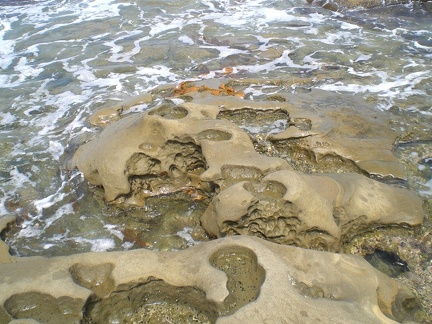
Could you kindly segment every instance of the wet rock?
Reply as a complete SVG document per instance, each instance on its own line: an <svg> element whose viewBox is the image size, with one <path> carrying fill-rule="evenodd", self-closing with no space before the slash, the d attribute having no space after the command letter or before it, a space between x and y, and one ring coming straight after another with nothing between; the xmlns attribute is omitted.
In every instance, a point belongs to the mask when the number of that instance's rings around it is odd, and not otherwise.
<svg viewBox="0 0 432 324"><path fill-rule="evenodd" d="M123 112L126 111L132 107L142 104L152 103L153 98L150 93L145 93L125 100L120 103L107 107L101 108L94 113L89 119L90 124L94 126L104 126L113 122L120 119Z"/></svg>
<svg viewBox="0 0 432 324"><path fill-rule="evenodd" d="M74 284L76 294L86 296L82 305L88 321L116 322L125 318L132 321L179 321L190 316L205 322L249 322L252 313L257 322L284 322L288 312L294 322L357 322L359 317L370 323L377 323L408 320L417 303L410 292L375 269L361 258L300 249L294 245L319 250L338 251L343 244L362 232L385 226L417 226L423 221L422 201L409 191L392 187L358 174L305 174L291 169L288 159L297 167L302 163L315 166L321 171L352 171L382 178L405 179L405 170L392 153L393 144L398 134L391 129L385 116L374 109L361 98L308 89L294 94L278 93L260 101L245 100L234 96L237 90L217 80L208 80L160 90L173 97L164 103L144 113L124 118L106 127L98 137L80 147L74 155L71 165L78 168L91 184L103 187L105 200L115 204L143 206L154 198L181 192L199 193L200 199L213 199L200 221L208 233L216 237L234 234L245 234L204 243L179 252L164 253L141 250L119 253L87 254L63 259L56 265L70 270L61 277L69 291ZM146 243L137 229L125 227L124 241L146 247ZM261 141L270 148L262 155L256 150L258 139L264 133ZM61 286L55 297L69 295ZM203 301L204 308L198 308L196 300ZM248 235L258 236L273 242L263 241Z"/></svg>
<svg viewBox="0 0 432 324"><path fill-rule="evenodd" d="M364 257L369 263L382 272L386 274L391 277L396 277L401 274L410 270L406 262L402 260L395 254L377 249L372 254L368 254Z"/></svg>
<svg viewBox="0 0 432 324"><path fill-rule="evenodd" d="M145 197L149 195L164 194L189 186L211 192L214 184L224 188L235 182L245 179L257 178L272 171L290 168L287 162L279 158L266 157L257 153L248 135L231 122L217 119L218 107L191 103L185 103L179 106L159 106L141 115L129 116L107 127L98 138L80 147L73 158L73 162L92 184L104 186L106 201L112 201L121 196L125 197L133 204L142 205Z"/></svg>
<svg viewBox="0 0 432 324"><path fill-rule="evenodd" d="M238 114L243 110L249 115L251 111L262 112L284 112L289 116L286 121L287 126L283 131L267 133L266 139L274 143L279 152L284 152L289 156L296 167L306 163L314 166L324 172L337 172L342 166L344 171L361 172L379 178L406 179L406 173L404 167L393 154L393 146L399 134L390 128L388 116L374 108L359 96L349 96L337 94L331 92L314 89L305 93L280 93L268 96L266 100L257 101L245 100L233 97L201 96L196 93L193 102L199 104L210 104L220 108L225 117L231 113Z"/></svg>
<svg viewBox="0 0 432 324"><path fill-rule="evenodd" d="M94 266L76 263L69 270L71 275L76 283L82 286L92 290L99 296L103 297L107 294L112 291L113 285L113 281L111 277L111 273L114 267L113 264L107 263Z"/></svg>
<svg viewBox="0 0 432 324"><path fill-rule="evenodd" d="M31 291L27 291L28 292L14 294L4 302L4 308L13 318L24 319L29 318L34 319L43 323L54 324L80 323L81 315L82 300L73 298L68 296L64 296L56 298L49 294Z"/></svg>
<svg viewBox="0 0 432 324"><path fill-rule="evenodd" d="M288 319L293 323L334 322L357 323L359 318L368 323L390 323L411 319L409 311L417 306L415 298L407 289L374 268L361 257L302 249L297 247L279 245L253 237L237 236L208 242L180 252L158 252L143 249L123 252L85 253L66 257L42 258L25 258L16 263L1 264L0 291L0 303L11 318L29 318L48 323L69 323L94 320L103 323L120 322L126 323L145 319L155 323L163 320L190 319L189 315L204 322L214 323L265 322L282 322ZM84 275L87 268L91 273L107 264L113 265L110 277L113 282L109 294L102 298L93 291L94 285L84 288L74 280L69 269L78 263L83 271L78 276ZM31 270L32 277L27 276Z"/></svg>
<svg viewBox="0 0 432 324"><path fill-rule="evenodd" d="M6 243L1 240L0 241L0 264L2 263L6 263L13 262L11 257L9 253L9 247ZM2 217L0 220L0 234L1 234L6 230L9 225L16 222L16 218L14 216L11 216L7 217Z"/></svg>
<svg viewBox="0 0 432 324"><path fill-rule="evenodd" d="M405 225L416 226L422 223L423 217L422 200L410 191L389 186L357 174L326 174L308 175L298 172L286 170L269 174L260 182L240 182L221 192L215 197L201 218L202 225L209 233L217 237L236 234L258 236L274 242L322 250L338 251L343 243L362 232L384 226Z"/></svg>
<svg viewBox="0 0 432 324"><path fill-rule="evenodd" d="M315 5L321 6L326 9L334 11L338 11L346 9L363 8L372 8L377 7L394 5L401 4L406 4L410 2L407 0L389 0L385 1L377 0L341 0L325 1L321 1L307 0L309 3L313 3Z"/></svg>
<svg viewBox="0 0 432 324"><path fill-rule="evenodd" d="M218 316L215 302L207 300L203 291L194 287L178 287L170 285L161 280L153 278L146 282L131 288L131 289L114 292L108 297L102 300L88 303L85 307L84 319L84 323L196 323L215 323Z"/></svg>
<svg viewBox="0 0 432 324"><path fill-rule="evenodd" d="M406 179L405 170L391 152L397 134L388 127L385 117L358 98L351 99L323 91L314 90L309 93L279 94L277 101L250 101L230 96L222 97L200 92L188 93L193 101L178 106L162 105L138 116L129 116L106 128L98 138L82 146L75 154L72 165L76 165L90 182L104 187L106 201L112 201L121 196L127 197L131 203L142 205L145 195L172 192L186 186L209 190L208 185L212 183L225 188L237 181L259 178L272 171L290 168L289 164L278 158L272 158L257 154L248 135L226 119L217 119L223 111L225 116L243 111L248 114L255 112L283 112L286 116L284 129L270 132L266 138L280 147L286 147L291 160L295 161L296 157L303 163L323 165L325 171L339 171L344 166L343 170L364 172L375 177Z"/></svg>

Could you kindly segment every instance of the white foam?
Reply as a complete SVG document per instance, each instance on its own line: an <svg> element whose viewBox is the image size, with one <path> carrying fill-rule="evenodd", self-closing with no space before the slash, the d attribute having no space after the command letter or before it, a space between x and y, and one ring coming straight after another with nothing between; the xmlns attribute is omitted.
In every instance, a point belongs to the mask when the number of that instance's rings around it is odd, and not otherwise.
<svg viewBox="0 0 432 324"><path fill-rule="evenodd" d="M3 113L4 112L0 112L0 125L5 126L5 125L9 125L14 122L17 121L17 117L13 115L9 112Z"/></svg>
<svg viewBox="0 0 432 324"><path fill-rule="evenodd" d="M188 246L192 246L196 244L197 243L193 238L192 236L193 230L191 227L186 227L182 230L177 232L176 234L180 237L184 239L187 243Z"/></svg>
<svg viewBox="0 0 432 324"><path fill-rule="evenodd" d="M41 210L48 208L61 201L62 201L66 194L65 192L62 192L64 187L68 184L64 181L59 189L53 194L41 199L34 200L33 204L39 214L43 211Z"/></svg>
<svg viewBox="0 0 432 324"><path fill-rule="evenodd" d="M284 22L292 20L296 18L290 15L285 11L272 8L263 8L261 12L259 13L261 14L263 18L262 19L266 22L280 21L284 21Z"/></svg>
<svg viewBox="0 0 432 324"><path fill-rule="evenodd" d="M292 59L288 56L291 52L289 50L285 50L280 57L270 62L263 64L259 65L243 65L237 66L237 69L242 70L246 70L253 73L273 71L282 68L287 68L285 67L296 68L309 69L314 70L319 67L315 64L298 64L294 63Z"/></svg>
<svg viewBox="0 0 432 324"><path fill-rule="evenodd" d="M372 55L368 54L360 54L358 58L352 62L362 62L370 60L372 57Z"/></svg>
<svg viewBox="0 0 432 324"><path fill-rule="evenodd" d="M201 46L202 48L206 48L215 49L219 51L219 59L221 59L231 55L238 54L245 54L249 53L245 50L241 50L233 48L231 48L228 46Z"/></svg>
<svg viewBox="0 0 432 324"><path fill-rule="evenodd" d="M17 17L12 17L7 20L2 17L0 21L0 41L1 39L0 54L1 59L0 62L0 69L6 70L11 64L15 56L14 53L15 44L15 40L5 40L5 34L12 29L11 24L19 20Z"/></svg>
<svg viewBox="0 0 432 324"><path fill-rule="evenodd" d="M339 81L332 84L325 84L318 87L322 89L330 91L344 91L356 93L378 93L384 97L392 97L405 98L414 93L413 88L424 80L429 79L431 75L431 71L423 71L410 73L390 81L388 80L391 79L386 72L376 71L373 73L363 74L368 76L373 75L380 77L380 82L373 84L359 84L349 83L345 84L343 81Z"/></svg>
<svg viewBox="0 0 432 324"><path fill-rule="evenodd" d="M195 43L191 38L185 35L183 35L179 37L178 40L188 45L194 45Z"/></svg>
<svg viewBox="0 0 432 324"><path fill-rule="evenodd" d="M109 250L113 250L115 247L115 241L112 239L107 238L93 239L88 239L80 237L75 237L73 238L72 238L75 242L83 245L88 244L92 245L91 246L90 251L95 252L104 252Z"/></svg>
<svg viewBox="0 0 432 324"><path fill-rule="evenodd" d="M59 160L61 155L64 153L64 148L62 144L58 142L54 141L49 141L49 151L52 155L54 159L55 160Z"/></svg>
<svg viewBox="0 0 432 324"><path fill-rule="evenodd" d="M427 198L432 197L432 179L431 179L422 185L426 188L428 189L424 190L420 190L419 193L420 196L425 197Z"/></svg>
<svg viewBox="0 0 432 324"><path fill-rule="evenodd" d="M73 207L71 203L69 203L61 206L60 206L52 216L45 219L44 221L45 225L44 226L44 230L48 229L49 227L59 219L66 215L75 213Z"/></svg>
<svg viewBox="0 0 432 324"><path fill-rule="evenodd" d="M123 241L124 237L124 235L121 230L118 230L116 225L111 224L107 224L103 226L113 235L116 236L119 240Z"/></svg>
<svg viewBox="0 0 432 324"><path fill-rule="evenodd" d="M24 174L19 171L17 166L15 166L10 172L10 174L12 178L13 183L17 184L18 185L27 185L36 186L36 183L30 179L31 175L29 174Z"/></svg>
<svg viewBox="0 0 432 324"><path fill-rule="evenodd" d="M184 26L185 22L183 19L179 18L175 18L171 20L168 20L162 17L158 16L154 18L154 21L149 34L152 38L156 35L160 34L169 30L174 30L182 28Z"/></svg>
<svg viewBox="0 0 432 324"><path fill-rule="evenodd" d="M359 29L362 28L357 25L345 22L342 22L340 28L346 30L350 30Z"/></svg>
<svg viewBox="0 0 432 324"><path fill-rule="evenodd" d="M167 83L169 81L174 82L178 80L180 78L176 74L171 72L171 69L165 66L161 65L155 65L152 67L138 67L136 74L138 76L145 76L144 80L147 82L151 82L152 81L159 84Z"/></svg>

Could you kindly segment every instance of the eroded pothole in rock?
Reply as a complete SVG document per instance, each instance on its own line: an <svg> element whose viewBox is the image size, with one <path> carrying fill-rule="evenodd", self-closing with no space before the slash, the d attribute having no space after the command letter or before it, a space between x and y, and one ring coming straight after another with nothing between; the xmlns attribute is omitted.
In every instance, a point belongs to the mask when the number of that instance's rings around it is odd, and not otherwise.
<svg viewBox="0 0 432 324"><path fill-rule="evenodd" d="M84 323L156 323L215 323L218 317L232 314L242 307L258 298L261 286L265 279L265 270L258 262L256 254L248 248L234 245L224 247L212 253L209 260L210 265L226 273L226 287L228 294L221 304L207 299L205 291L193 286L174 286L161 279L150 277L144 282L129 285L125 284L113 289L110 273L113 267L109 264L103 264L96 266L92 266L81 264L75 264L71 267L70 271L76 283L94 291L95 295L91 296L84 307ZM105 295L110 288L114 290L110 294Z"/></svg>
<svg viewBox="0 0 432 324"><path fill-rule="evenodd" d="M269 110L262 110L243 108L245 109L231 110L221 110L218 115L218 118L222 119L226 119L234 123L251 135L266 134L276 133L286 129L289 122L289 116L287 112L281 109Z"/></svg>
<svg viewBox="0 0 432 324"><path fill-rule="evenodd" d="M220 311L222 315L232 314L240 308L258 298L260 292L260 288L265 279L265 270L258 262L256 254L248 248L237 246L233 246L223 248L213 254L209 261L213 266L226 273L228 280L226 286L230 294L225 299Z"/></svg>
<svg viewBox="0 0 432 324"><path fill-rule="evenodd" d="M120 197L112 202L114 204L136 205L141 207L145 205L145 201L147 197L164 195L189 188L205 192L210 196L214 190L214 186L209 182L201 182L199 175L207 169L206 160L201 151L201 147L192 142L173 141L166 143L161 149L163 157L155 158L143 153L134 153L126 163L126 168L131 190L129 194Z"/></svg>
<svg viewBox="0 0 432 324"><path fill-rule="evenodd" d="M213 302L206 299L205 293L201 290L195 287L186 286L180 287L173 286L159 279L153 278L149 278L148 282L138 285L127 290L113 292L107 297L101 300L95 301L90 301L86 304L84 312L84 323L88 324L101 323L113 324L116 323L147 323L151 324L168 323L215 323L218 316L217 305Z"/></svg>
<svg viewBox="0 0 432 324"><path fill-rule="evenodd" d="M164 104L149 112L149 115L158 115L166 119L181 119L187 116L188 115L188 111L180 106L174 106L166 104Z"/></svg>
<svg viewBox="0 0 432 324"><path fill-rule="evenodd" d="M336 154L332 154L318 155L308 148L309 145L304 138L291 138L293 139L267 141L265 144L257 145L257 149L264 154L275 156L283 156L288 160L295 170L310 174L313 173L325 173L329 172L336 173L348 173L350 172L367 175L367 172L364 171L353 161ZM325 149L330 147L327 143L324 142L316 144L318 148L320 144Z"/></svg>
<svg viewBox="0 0 432 324"><path fill-rule="evenodd" d="M70 273L73 279L77 284L94 291L97 296L103 297L108 294L113 290L114 286L114 281L112 278L111 274L114 267L113 263L108 263L93 265L88 265L84 264L76 263L69 269L69 273Z"/></svg>
<svg viewBox="0 0 432 324"><path fill-rule="evenodd" d="M83 300L74 298L67 296L56 298L49 294L33 291L13 295L6 300L4 304L5 309L14 319L33 319L42 323L53 324L61 324L80 323L82 316L82 308Z"/></svg>

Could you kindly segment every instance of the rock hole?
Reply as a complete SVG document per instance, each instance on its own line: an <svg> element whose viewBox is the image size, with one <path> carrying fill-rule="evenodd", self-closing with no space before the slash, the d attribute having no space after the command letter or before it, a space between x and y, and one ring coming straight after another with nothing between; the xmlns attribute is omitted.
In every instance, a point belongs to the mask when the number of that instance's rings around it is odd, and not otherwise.
<svg viewBox="0 0 432 324"><path fill-rule="evenodd" d="M132 288L114 292L107 297L96 301L88 301L84 309L84 323L88 324L93 323L105 323L109 324L122 323L215 323L218 317L217 305L213 302L207 299L205 293L201 290L195 287L187 286L178 287L170 285L162 280L152 278L148 281Z"/></svg>
<svg viewBox="0 0 432 324"><path fill-rule="evenodd" d="M252 192L255 196L259 198L270 199L282 199L287 191L286 187L282 184L278 182L274 181L266 181L263 183L255 183L249 182L245 183L244 188L250 192Z"/></svg>
<svg viewBox="0 0 432 324"><path fill-rule="evenodd" d="M33 319L48 324L62 324L81 323L82 315L82 308L84 304L84 300L80 299L75 299L68 296L64 296L56 298L48 294L37 292L25 292L27 293L14 294L5 301L4 308L14 319Z"/></svg>
<svg viewBox="0 0 432 324"><path fill-rule="evenodd" d="M291 118L290 121L290 126L293 126L303 131L307 131L311 130L312 126L312 122L310 119L306 118Z"/></svg>
<svg viewBox="0 0 432 324"><path fill-rule="evenodd" d="M179 106L173 106L165 104L155 108L147 113L150 115L158 115L166 119L181 119L187 116L188 112L186 108Z"/></svg>
<svg viewBox="0 0 432 324"><path fill-rule="evenodd" d="M242 181L246 181L257 180L262 176L262 171L255 167L246 166L242 166L224 165L221 169L222 176L226 181L234 183Z"/></svg>
<svg viewBox="0 0 432 324"><path fill-rule="evenodd" d="M152 158L144 153L134 153L129 159L126 164L126 168L129 175L137 175L154 174L159 172L161 168L161 162L157 159Z"/></svg>
<svg viewBox="0 0 432 324"><path fill-rule="evenodd" d="M402 274L402 273L410 271L407 262L403 261L397 254L378 249L376 249L372 254L368 254L364 256L365 260L369 262L373 266L377 269L391 277L395 278Z"/></svg>
<svg viewBox="0 0 432 324"><path fill-rule="evenodd" d="M234 123L253 137L261 136L265 136L268 134L278 133L286 129L288 125L289 115L285 110L279 109L267 110L249 109L246 108L233 111L226 110L219 113L217 119L226 119Z"/></svg>
<svg viewBox="0 0 432 324"><path fill-rule="evenodd" d="M295 286L299 291L301 294L307 297L315 299L318 298L327 298L327 297L324 291L321 287L315 285L313 286L309 286L306 284L302 282L297 282Z"/></svg>
<svg viewBox="0 0 432 324"><path fill-rule="evenodd" d="M271 95L267 96L266 100L280 102L285 102L286 100L286 98L280 95L274 94L275 95Z"/></svg>
<svg viewBox="0 0 432 324"><path fill-rule="evenodd" d="M265 270L258 262L256 254L251 250L247 248L239 246L232 246L223 248L212 255L209 261L216 268L225 272L228 278L227 287L229 294L224 301L221 311L221 315L226 315L234 313L235 311L258 298L260 292L260 288L265 279Z"/></svg>
<svg viewBox="0 0 432 324"><path fill-rule="evenodd" d="M220 141L230 140L232 138L232 134L228 132L214 129L211 129L200 132L198 135L198 139L201 140Z"/></svg>

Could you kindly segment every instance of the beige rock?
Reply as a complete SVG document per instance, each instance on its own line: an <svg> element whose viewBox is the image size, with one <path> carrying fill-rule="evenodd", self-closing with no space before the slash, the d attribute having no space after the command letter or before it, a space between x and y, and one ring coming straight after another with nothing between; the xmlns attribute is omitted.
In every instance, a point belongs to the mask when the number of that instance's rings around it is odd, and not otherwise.
<svg viewBox="0 0 432 324"><path fill-rule="evenodd" d="M324 91L315 90L306 94L277 94L277 101L250 101L231 96L221 97L199 92L187 94L193 101L178 106L162 105L138 116L129 116L106 128L98 138L82 146L74 156L72 165L78 167L92 184L104 186L106 200L112 201L121 196L126 197L130 203L142 205L145 196L176 191L183 187L193 186L205 189L211 182L225 188L237 181L255 179L275 170L290 169L288 163L280 159L263 156L257 153L248 135L236 126L225 119L217 119L221 112L252 114L256 112L284 112L287 117L287 129L269 134L266 138L282 146L289 146L294 143L295 150L306 151L312 163L320 164L326 161L332 166L334 159L356 167L355 171L363 171L375 176L405 179L405 170L391 151L397 134L388 127L386 118L359 98L349 99ZM200 81L197 86L204 84L215 87L215 80ZM290 157L295 159L295 153Z"/></svg>
<svg viewBox="0 0 432 324"><path fill-rule="evenodd" d="M263 156L257 153L248 135L230 121L216 119L219 109L214 106L185 103L177 107L163 106L157 107L144 114L127 117L107 127L98 138L80 147L73 158L73 162L92 184L104 186L106 201L112 201L120 196L125 196L131 193L131 182L135 179L132 187L136 189L130 200L141 206L143 195L168 193L189 186L204 188L211 183L215 183L224 188L232 183L245 179L257 178L273 171L290 168L285 160Z"/></svg>
<svg viewBox="0 0 432 324"><path fill-rule="evenodd" d="M16 263L0 264L0 304L14 319L30 319L46 323L77 323L82 320L84 310L85 322L111 323L124 320L150 322L155 321L188 322L194 316L204 323L317 323L392 323L404 320L408 315L403 307L405 301L414 299L413 295L397 282L376 270L360 257L335 254L279 245L256 238L244 236L235 236L202 244L180 252L160 252L145 250L136 250L124 252L88 253L47 259L34 257L18 259ZM100 269L103 273L96 275L95 269ZM98 293L91 291L98 286Z"/></svg>
<svg viewBox="0 0 432 324"><path fill-rule="evenodd" d="M357 174L324 174L308 175L298 172L286 170L268 174L260 183L240 182L221 192L214 198L201 218L202 225L207 232L218 237L235 234L254 235L279 243L324 250L338 251L342 243L363 232L378 227L394 225L403 225L416 226L422 223L424 214L422 206L422 200L410 191L390 186Z"/></svg>
<svg viewBox="0 0 432 324"><path fill-rule="evenodd" d="M396 139L399 134L390 128L388 116L379 111L370 105L361 97L352 95L348 96L321 90L314 89L306 93L281 93L269 96L268 100L260 101L245 100L235 97L195 96L193 102L198 103L215 105L223 111L234 112L244 111L249 114L262 111L273 112L284 111L289 116L287 122L288 126L285 130L268 134L266 139L282 146L293 146L293 151L300 150L306 152L308 156L300 155L300 159L308 158L311 162L320 164L337 159L346 164L353 164L361 171L380 178L389 178L406 179L406 173L402 164L397 160L392 151ZM295 154L291 154L290 158L295 159Z"/></svg>
<svg viewBox="0 0 432 324"><path fill-rule="evenodd" d="M128 110L133 107L141 104L150 103L154 100L150 93L145 93L137 96L132 97L117 104L111 106L98 109L89 119L90 124L94 126L105 126L115 121L120 119L123 112Z"/></svg>

